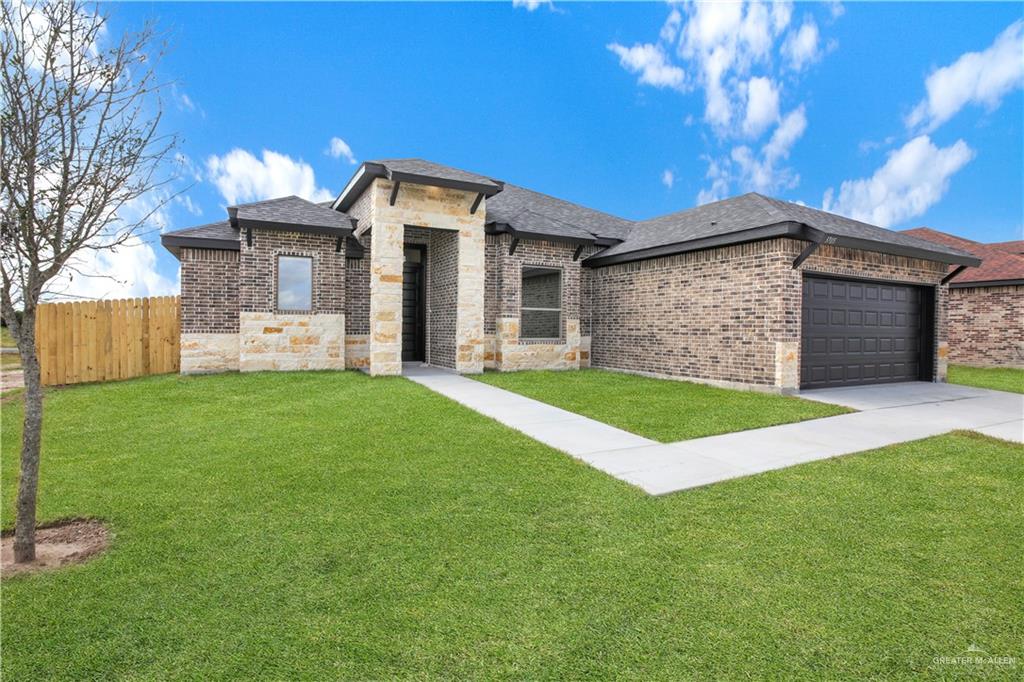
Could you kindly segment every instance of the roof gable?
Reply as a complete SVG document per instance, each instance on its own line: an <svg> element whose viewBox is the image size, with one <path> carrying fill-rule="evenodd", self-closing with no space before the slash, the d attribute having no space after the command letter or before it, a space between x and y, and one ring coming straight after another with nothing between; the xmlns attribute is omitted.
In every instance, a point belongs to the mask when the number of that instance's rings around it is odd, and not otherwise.
<svg viewBox="0 0 1024 682"><path fill-rule="evenodd" d="M228 211L232 224L241 227L246 227L246 223L250 223L254 227L269 227L273 225L292 227L321 228L343 230L352 230L352 220L348 215L325 206L292 195L279 198L228 207Z"/></svg>

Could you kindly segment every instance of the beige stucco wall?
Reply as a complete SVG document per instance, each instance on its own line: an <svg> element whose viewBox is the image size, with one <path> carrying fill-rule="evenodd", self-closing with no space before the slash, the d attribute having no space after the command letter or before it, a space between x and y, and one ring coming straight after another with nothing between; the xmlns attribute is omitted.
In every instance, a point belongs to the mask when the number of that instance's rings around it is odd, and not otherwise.
<svg viewBox="0 0 1024 682"><path fill-rule="evenodd" d="M364 229L371 229L369 370L372 375L395 375L401 373L402 273L404 258L404 231L406 226L456 231L458 235L458 288L456 330L456 370L463 373L478 373L483 370L484 348L483 330L484 230L486 207L483 200L475 213L469 212L478 195L471 192L405 183L401 184L394 205L389 202L394 183L384 179L376 179L365 192L370 193L369 223Z"/></svg>
<svg viewBox="0 0 1024 682"><path fill-rule="evenodd" d="M239 350L239 367L240 371L284 370L345 369L345 354L344 314L293 314L258 312L241 312L240 317Z"/></svg>
<svg viewBox="0 0 1024 682"><path fill-rule="evenodd" d="M200 374L239 370L239 333L182 333L180 340L180 373L185 374Z"/></svg>

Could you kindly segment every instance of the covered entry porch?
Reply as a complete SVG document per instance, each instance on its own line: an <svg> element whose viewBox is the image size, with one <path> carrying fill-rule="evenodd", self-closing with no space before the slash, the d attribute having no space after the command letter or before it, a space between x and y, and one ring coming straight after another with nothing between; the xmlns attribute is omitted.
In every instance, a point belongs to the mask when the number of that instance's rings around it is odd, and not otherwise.
<svg viewBox="0 0 1024 682"><path fill-rule="evenodd" d="M402 362L422 362L463 373L481 373L484 365L484 295L486 198L500 191L501 185L484 177L462 172L423 174L386 165L364 164L334 204L335 209L347 212L358 220L355 236L366 246L369 263L369 299L368 372L373 376L402 374Z"/></svg>

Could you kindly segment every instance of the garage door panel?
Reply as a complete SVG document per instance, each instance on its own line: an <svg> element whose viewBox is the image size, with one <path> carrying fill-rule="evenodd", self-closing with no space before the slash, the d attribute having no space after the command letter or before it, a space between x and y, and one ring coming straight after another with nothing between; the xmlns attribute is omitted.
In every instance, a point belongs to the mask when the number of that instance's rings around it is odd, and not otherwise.
<svg viewBox="0 0 1024 682"><path fill-rule="evenodd" d="M801 318L804 325L802 342L801 379L804 388L915 380L919 378L921 366L921 331L923 297L920 289L910 285L873 283L806 277Z"/></svg>

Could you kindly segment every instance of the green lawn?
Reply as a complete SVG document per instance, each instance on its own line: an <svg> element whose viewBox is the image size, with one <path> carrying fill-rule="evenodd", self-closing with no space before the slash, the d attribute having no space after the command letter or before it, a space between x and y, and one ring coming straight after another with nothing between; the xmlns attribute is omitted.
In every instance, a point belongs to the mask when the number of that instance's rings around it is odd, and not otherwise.
<svg viewBox="0 0 1024 682"><path fill-rule="evenodd" d="M584 369L577 371L560 371L490 372L474 377L486 383L592 418L657 441L671 442L841 414L852 411L842 407L795 398L756 392L722 389L694 383L657 379L595 369Z"/></svg>
<svg viewBox="0 0 1024 682"><path fill-rule="evenodd" d="M105 519L114 533L111 551L91 563L52 574L4 579L2 672L4 680L147 678L539 679L912 678L977 672L936 665L935 656L957 656L973 644L995 655L1022 656L1021 617L1024 463L1018 447L975 435L959 434L777 471L656 499L401 378L372 379L357 373L271 373L185 378L170 376L49 391L41 482L40 519L87 516ZM18 400L2 405L2 525L11 526L21 409Z"/></svg>
<svg viewBox="0 0 1024 682"><path fill-rule="evenodd" d="M1011 392L1024 393L1024 370L1009 368L980 368L956 365L949 365L947 380L951 383Z"/></svg>
<svg viewBox="0 0 1024 682"><path fill-rule="evenodd" d="M16 344L9 330L6 326L0 326L0 347L16 347Z"/></svg>

